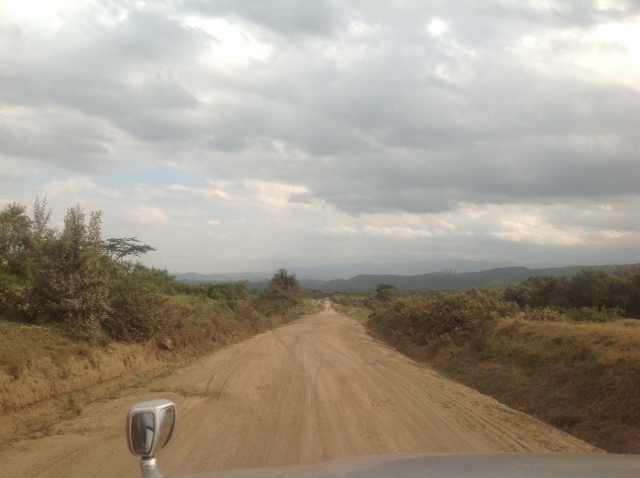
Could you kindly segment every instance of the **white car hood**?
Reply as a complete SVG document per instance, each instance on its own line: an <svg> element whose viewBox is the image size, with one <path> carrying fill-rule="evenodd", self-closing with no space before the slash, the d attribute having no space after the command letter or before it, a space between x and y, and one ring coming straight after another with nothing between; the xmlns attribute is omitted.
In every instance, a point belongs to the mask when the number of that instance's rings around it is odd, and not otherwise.
<svg viewBox="0 0 640 478"><path fill-rule="evenodd" d="M498 454L438 454L381 456L349 458L316 465L227 471L196 475L190 478L327 478L331 477L352 478L522 478L640 478L640 455L533 453L500 453Z"/></svg>

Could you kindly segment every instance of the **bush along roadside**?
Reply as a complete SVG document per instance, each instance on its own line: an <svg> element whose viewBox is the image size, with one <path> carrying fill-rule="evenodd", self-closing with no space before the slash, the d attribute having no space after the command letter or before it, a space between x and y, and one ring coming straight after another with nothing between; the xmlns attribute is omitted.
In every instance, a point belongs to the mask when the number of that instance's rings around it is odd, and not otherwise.
<svg viewBox="0 0 640 478"><path fill-rule="evenodd" d="M135 259L155 249L132 237L103 239L101 235L101 212L85 214L79 206L68 209L61 230L49 226L51 213L45 200L36 199L31 216L23 205L11 204L0 211L0 352L0 379L10 388L11 380L19 380L42 359L64 368L66 360L77 357L90 357L96 350L108 348L113 342L141 345L161 354L195 356L290 321L321 306L320 301L311 301L295 276L283 269L274 275L263 292L254 290L249 283L188 285L177 282L168 271L145 267Z"/></svg>
<svg viewBox="0 0 640 478"><path fill-rule="evenodd" d="M375 334L383 337L394 345L410 344L426 347L433 351L446 344L467 343L479 350L483 349L500 318L511 315L517 310L515 304L503 301L495 292L472 289L467 291L446 294L438 291L425 294L408 296L399 298L386 307L377 309L371 316L368 323L369 329Z"/></svg>
<svg viewBox="0 0 640 478"><path fill-rule="evenodd" d="M294 307L281 314L266 315L254 308L255 298L235 302L232 309L225 300L210 298L199 293L194 295L181 294L163 297L164 306L155 311L157 315L149 316L149 322L154 328L158 323L158 314L162 314L167 327L152 330L135 322L117 322L122 339L116 342L103 334L101 341L90 341L69 336L64 329L55 325L36 325L12 321L0 320L0 410L7 412L23 408L40 401L86 390L96 385L113 380L133 380L154 370L161 371L172 370L180 364L286 323L303 315L321 311L321 301L303 299Z"/></svg>
<svg viewBox="0 0 640 478"><path fill-rule="evenodd" d="M103 239L101 235L102 214L98 211L87 214L78 206L68 209L61 231L49 225L51 213L45 200L36 199L31 217L24 206L12 203L0 211L0 317L37 326L53 327L73 339L99 344L112 340L130 342L144 342L159 334L172 334L189 327L194 322L200 327L201 321L190 316L188 302L193 297L213 303L209 322L221 326L225 321L236 320L251 328L262 329L263 325L290 319L308 296L294 275L282 269L269 281L267 289L260 293L253 291L249 283L193 285L180 284L167 271L145 267L134 259L155 249L132 237Z"/></svg>

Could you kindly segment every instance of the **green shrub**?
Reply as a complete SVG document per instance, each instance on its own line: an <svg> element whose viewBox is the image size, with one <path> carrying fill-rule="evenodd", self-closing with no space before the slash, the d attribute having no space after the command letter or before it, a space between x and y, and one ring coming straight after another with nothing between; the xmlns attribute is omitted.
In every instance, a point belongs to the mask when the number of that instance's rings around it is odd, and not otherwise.
<svg viewBox="0 0 640 478"><path fill-rule="evenodd" d="M262 294L256 304L259 311L267 316L277 316L286 315L291 311L296 309L301 305L306 294L305 290L300 284L295 274L290 274L284 269L280 269L271 279L267 288Z"/></svg>
<svg viewBox="0 0 640 478"><path fill-rule="evenodd" d="M566 315L571 322L584 322L603 323L612 322L623 318L619 310L615 308L613 309L599 309L591 307L583 307L579 309L571 309L565 312Z"/></svg>
<svg viewBox="0 0 640 478"><path fill-rule="evenodd" d="M33 280L29 290L26 308L33 321L40 323L51 322L61 323L73 335L83 339L94 339L99 335L101 323L110 311L111 276L108 262L103 255L100 236L101 226L101 213L91 212L88 224L80 207L69 208L64 220L64 228L60 234L50 236L39 252L33 268Z"/></svg>
<svg viewBox="0 0 640 478"><path fill-rule="evenodd" d="M505 302L489 292L474 290L445 294L438 292L422 295L409 296L398 299L388 308L373 313L368 325L396 345L403 340L409 340L418 345L436 345L443 341L457 340L470 342L474 347L482 348L488 336L495 326L498 318L513 314L517 308L514 304Z"/></svg>
<svg viewBox="0 0 640 478"><path fill-rule="evenodd" d="M26 299L26 287L22 284L20 284L14 276L6 275L0 273L0 311L4 317L14 320L24 320L24 314L23 310Z"/></svg>
<svg viewBox="0 0 640 478"><path fill-rule="evenodd" d="M160 294L131 289L127 289L126 284L120 283L114 298L112 311L105 319L102 324L104 330L115 340L133 342L141 342L149 339L160 332L169 332L175 328L177 323L176 310L170 306L168 298Z"/></svg>
<svg viewBox="0 0 640 478"><path fill-rule="evenodd" d="M640 317L640 266L619 268L612 275L600 270L584 269L571 277L546 277L538 276L532 277L518 284L510 285L504 292L505 299L516 303L523 308L553 307L562 310L587 308L597 310L619 309L628 317ZM588 317L590 313L583 314Z"/></svg>
<svg viewBox="0 0 640 478"><path fill-rule="evenodd" d="M563 322L567 320L566 316L561 312L557 310L547 307L540 308L526 308L524 311L524 318L527 320L545 322Z"/></svg>
<svg viewBox="0 0 640 478"><path fill-rule="evenodd" d="M364 295L354 294L336 293L330 297L331 301L335 304L347 307L354 307L361 308L365 307L366 302L368 299L368 297Z"/></svg>

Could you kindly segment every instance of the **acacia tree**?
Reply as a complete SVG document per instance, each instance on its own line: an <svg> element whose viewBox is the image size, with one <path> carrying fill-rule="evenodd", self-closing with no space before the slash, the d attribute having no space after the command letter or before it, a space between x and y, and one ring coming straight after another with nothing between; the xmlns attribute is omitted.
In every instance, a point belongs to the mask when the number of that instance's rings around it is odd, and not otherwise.
<svg viewBox="0 0 640 478"><path fill-rule="evenodd" d="M397 288L392 285L383 283L376 286L376 296L375 294L376 299L382 302L389 302L396 298L397 294Z"/></svg>
<svg viewBox="0 0 640 478"><path fill-rule="evenodd" d="M282 313L299 305L304 294L304 290L296 277L295 273L289 274L286 269L280 269L271 279L266 290L263 295L262 305L261 309L269 315Z"/></svg>
<svg viewBox="0 0 640 478"><path fill-rule="evenodd" d="M150 251L155 251L155 248L145 244L141 244L139 240L135 237L129 237L127 238L110 238L102 242L102 246L105 253L111 260L123 262L125 257L133 256L138 257Z"/></svg>
<svg viewBox="0 0 640 478"><path fill-rule="evenodd" d="M268 288L269 291L277 291L289 293L300 293L301 287L295 273L289 274L286 269L280 269L272 278L269 283Z"/></svg>
<svg viewBox="0 0 640 478"><path fill-rule="evenodd" d="M140 264L133 264L126 258L139 256L154 249L131 237L101 240L101 212L93 212L87 217L79 206L68 209L61 232L49 226L51 213L46 200L36 198L31 219L26 213L26 208L18 204L10 204L0 211L0 308L18 317L40 323L60 323L76 337L93 339L103 327L115 338L125 338L129 340L141 340L158 330L162 321L161 314L164 304L162 293L168 293L175 288L174 278L165 271L148 269Z"/></svg>

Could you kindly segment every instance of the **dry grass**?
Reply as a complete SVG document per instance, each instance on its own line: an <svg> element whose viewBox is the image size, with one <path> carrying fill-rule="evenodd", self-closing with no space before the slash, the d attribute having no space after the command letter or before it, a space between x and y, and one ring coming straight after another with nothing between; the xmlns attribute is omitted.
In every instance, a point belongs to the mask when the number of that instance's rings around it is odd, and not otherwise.
<svg viewBox="0 0 640 478"><path fill-rule="evenodd" d="M70 355L86 355L90 350L90 345L81 341L75 341L58 332L55 327L47 326L38 326L2 320L0 318L0 367L4 367L7 372L15 378L19 377L26 365L39 357L48 356L56 363L63 363Z"/></svg>
<svg viewBox="0 0 640 478"><path fill-rule="evenodd" d="M271 329L305 314L315 313L323 308L322 301L314 300L304 301L301 307L282 317L277 316L266 318L256 313L250 303L233 311L214 300L204 297L180 295L169 297L168 307L174 321L171 329L161 332L160 336L167 340L157 342L171 347L171 351L184 358L200 356L227 344L234 343L261 332ZM109 340L103 335L99 341L93 343L75 340L67 336L64 331L54 325L39 326L8 320L0 316L0 370L17 379L34 360L47 357L64 369L70 356L86 356L90 358L92 350L109 344Z"/></svg>
<svg viewBox="0 0 640 478"><path fill-rule="evenodd" d="M502 322L481 352L467 346L441 348L431 359L432 364L455 379L486 393L511 406L537 417L610 452L627 453L640 453L640 321L622 320L607 324L595 324L543 323L509 319Z"/></svg>
<svg viewBox="0 0 640 478"><path fill-rule="evenodd" d="M353 318L362 323L367 323L371 314L371 310L365 307L346 306L338 304L334 304L335 309L339 312L343 314L347 315Z"/></svg>
<svg viewBox="0 0 640 478"><path fill-rule="evenodd" d="M371 332L417 360L426 361L450 377L493 397L510 406L537 417L609 452L640 453L640 320L624 319L603 323L580 323L561 321L547 321L549 314L542 320L525 320L526 314L517 314L517 318L502 318L491 328L486 328L481 342L475 343L467 337L444 336L428 340L419 340L426 324L438 319L429 308L419 306L414 313L416 319L407 322L407 308L395 308L368 323ZM450 320L451 311L442 316Z"/></svg>
<svg viewBox="0 0 640 478"><path fill-rule="evenodd" d="M237 337L244 337L276 327L302 315L318 312L324 307L321 300L304 300L296 310L287 311L287 316L265 317L257 313L252 300L240 301L238 306L233 310L223 301L214 300L204 296L188 295L166 296L166 313L170 319L167 323L167 328L159 333L174 338L176 345L191 349L196 354L204 352L230 341L237 341ZM108 344L110 340L104 333L91 343L72 338L58 325L34 325L25 323L23 317L12 319L10 311L4 310L0 316L0 368L5 368L11 375L18 376L23 367L34 359L42 357L52 358L56 363L63 363L66 357L73 355L89 355L94 348Z"/></svg>

